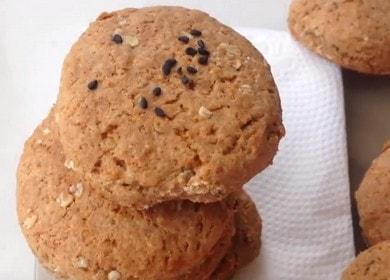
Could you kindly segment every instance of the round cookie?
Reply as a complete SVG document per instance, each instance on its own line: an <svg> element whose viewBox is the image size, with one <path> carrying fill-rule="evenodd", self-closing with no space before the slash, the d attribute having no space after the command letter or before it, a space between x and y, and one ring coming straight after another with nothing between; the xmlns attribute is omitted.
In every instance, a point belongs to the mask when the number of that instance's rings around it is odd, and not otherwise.
<svg viewBox="0 0 390 280"><path fill-rule="evenodd" d="M140 209L165 201L177 199L188 199L194 202L211 202L221 200L231 193L240 189L244 183L272 162L280 139L284 135L279 96L268 65L264 58L246 39L203 12L176 7L154 7L139 9L127 9L111 13L104 13L88 28L74 45L64 61L58 105L57 121L68 164L83 175L107 197L125 206L132 205Z"/></svg>
<svg viewBox="0 0 390 280"><path fill-rule="evenodd" d="M261 244L261 237L262 225L261 218L254 203L246 193L242 191L235 196L236 199L234 207L236 209L236 213L235 217L236 231L233 241L232 247L223 259L211 278L213 280L221 280L230 279L236 271L253 261L259 255Z"/></svg>
<svg viewBox="0 0 390 280"><path fill-rule="evenodd" d="M341 0L294 0L290 6L289 23L289 27L291 32L295 38L311 50L341 66L364 73L373 74L386 75L390 74L390 1L386 0L353 1Z"/></svg>
<svg viewBox="0 0 390 280"><path fill-rule="evenodd" d="M166 202L144 211L123 207L103 198L64 163L65 159L54 122L51 115L36 130L31 138L27 141L18 170L17 204L19 221L30 246L42 264L60 278L85 279L207 279L231 246L231 242L234 231L234 217L233 210L226 201L208 204L198 204L187 201L173 202Z"/></svg>
<svg viewBox="0 0 390 280"><path fill-rule="evenodd" d="M372 165L366 173L364 178L356 194L357 206L360 218L360 224L366 241L370 246L385 240L390 240L390 141L388 141L379 157L373 161Z"/></svg>
<svg viewBox="0 0 390 280"><path fill-rule="evenodd" d="M390 279L390 241L386 241L376 245L361 253L349 266L343 273L342 280L386 280Z"/></svg>

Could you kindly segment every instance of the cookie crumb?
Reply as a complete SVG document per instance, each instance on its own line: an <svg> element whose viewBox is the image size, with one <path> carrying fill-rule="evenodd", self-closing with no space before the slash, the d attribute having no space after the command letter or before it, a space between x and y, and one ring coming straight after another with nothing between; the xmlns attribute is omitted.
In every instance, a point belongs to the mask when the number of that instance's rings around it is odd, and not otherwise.
<svg viewBox="0 0 390 280"><path fill-rule="evenodd" d="M200 181L202 182L196 182L190 185L188 185L184 186L184 191L188 193L195 194L204 194L208 192L209 192L210 188L209 185L204 182Z"/></svg>
<svg viewBox="0 0 390 280"><path fill-rule="evenodd" d="M213 113L205 107L203 106L201 106L198 112L200 116L207 119L211 118L211 117Z"/></svg>
<svg viewBox="0 0 390 280"><path fill-rule="evenodd" d="M42 139L38 139L37 141L36 139L36 144L39 145L41 145L43 143Z"/></svg>
<svg viewBox="0 0 390 280"><path fill-rule="evenodd" d="M136 36L126 35L128 36L124 36L124 43L131 46L132 47L136 47L139 43L139 41L137 37Z"/></svg>
<svg viewBox="0 0 390 280"><path fill-rule="evenodd" d="M59 203L62 208L66 208L70 206L70 204L74 201L74 197L70 194L61 192L61 193L58 198L57 196L56 202Z"/></svg>
<svg viewBox="0 0 390 280"><path fill-rule="evenodd" d="M88 264L89 265L87 260L83 257L78 257L75 263L75 267L77 268L84 269L88 268Z"/></svg>
<svg viewBox="0 0 390 280"><path fill-rule="evenodd" d="M48 135L50 133L50 129L46 128L44 130L43 128L43 133L44 135Z"/></svg>
<svg viewBox="0 0 390 280"><path fill-rule="evenodd" d="M242 64L240 60L236 60L233 64L233 68L237 70L239 70L241 68Z"/></svg>
<svg viewBox="0 0 390 280"><path fill-rule="evenodd" d="M241 85L239 88L239 92L243 94L251 94L253 90L252 88L253 87L247 84L243 84L245 85Z"/></svg>
<svg viewBox="0 0 390 280"><path fill-rule="evenodd" d="M66 160L64 164L64 166L68 169L73 170L75 169L75 165L73 160Z"/></svg>
<svg viewBox="0 0 390 280"><path fill-rule="evenodd" d="M78 183L75 185L73 185L69 187L69 192L75 195L75 197L79 198L79 196L80 198L83 192L83 187L82 183Z"/></svg>
<svg viewBox="0 0 390 280"><path fill-rule="evenodd" d="M186 170L182 172L178 175L178 181L180 184L184 184L187 183L194 174L195 173L191 170Z"/></svg>
<svg viewBox="0 0 390 280"><path fill-rule="evenodd" d="M23 227L26 229L31 229L36 223L38 219L38 216L34 214L31 215L25 219L23 223Z"/></svg>
<svg viewBox="0 0 390 280"><path fill-rule="evenodd" d="M119 280L121 279L121 275L118 271L114 270L112 270L112 271L108 273L108 280Z"/></svg>
<svg viewBox="0 0 390 280"><path fill-rule="evenodd" d="M198 181L200 182L195 182L192 184L188 186L185 186L184 189L187 193L198 194L212 193L214 195L218 195L219 197L222 193L223 188L221 186L215 185L210 185L208 182L204 181Z"/></svg>
<svg viewBox="0 0 390 280"><path fill-rule="evenodd" d="M226 47L227 55L231 57L236 57L241 55L241 51L240 48L234 45L226 45Z"/></svg>

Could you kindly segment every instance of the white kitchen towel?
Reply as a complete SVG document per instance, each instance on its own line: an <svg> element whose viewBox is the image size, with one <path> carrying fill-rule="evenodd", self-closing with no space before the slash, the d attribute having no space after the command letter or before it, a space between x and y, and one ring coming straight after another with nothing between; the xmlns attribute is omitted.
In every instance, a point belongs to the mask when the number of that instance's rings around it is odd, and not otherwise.
<svg viewBox="0 0 390 280"><path fill-rule="evenodd" d="M244 280L335 280L340 278L341 272L354 256L354 249L350 207L343 92L341 73L339 68L305 49L293 40L288 33L265 30L241 28L237 30L245 35L263 54L269 62L281 96L284 122L287 133L281 144L273 165L253 179L246 187L257 204L263 219L262 251L260 257L237 275L235 279ZM37 280L46 280L51 279L39 268Z"/></svg>
<svg viewBox="0 0 390 280"><path fill-rule="evenodd" d="M286 128L286 137L281 143L279 151L272 166L256 177L246 186L258 205L264 221L263 246L260 258L247 269L241 273L238 279L263 280L335 280L340 278L340 273L354 255L353 235L351 221L344 107L342 82L340 69L305 49L293 40L289 34L271 31L242 29L242 31L264 55L272 67L272 72L278 86L282 102L284 124Z"/></svg>

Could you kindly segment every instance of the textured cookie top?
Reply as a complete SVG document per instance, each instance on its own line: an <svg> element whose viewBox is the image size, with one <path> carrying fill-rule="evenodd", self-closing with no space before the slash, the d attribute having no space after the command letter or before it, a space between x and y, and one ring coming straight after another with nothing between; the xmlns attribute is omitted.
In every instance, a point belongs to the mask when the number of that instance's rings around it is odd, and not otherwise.
<svg viewBox="0 0 390 280"><path fill-rule="evenodd" d="M390 279L390 241L385 241L374 246L365 251L358 256L344 272L342 276L342 280L386 280Z"/></svg>
<svg viewBox="0 0 390 280"><path fill-rule="evenodd" d="M49 116L36 130L33 135L27 142L18 170L18 182L17 201L19 221L30 246L41 262L58 276L73 279L117 279L118 274L123 279L195 279L193 274L206 273L211 274L228 249L234 232L232 207L225 203L197 204L186 201L176 202L167 202L143 211L122 207L103 198L65 164L65 160L55 127Z"/></svg>
<svg viewBox="0 0 390 280"><path fill-rule="evenodd" d="M338 64L344 67L361 72L373 74L390 74L390 1L386 0L294 0L291 5L289 19L289 26L292 33L298 40L312 50Z"/></svg>
<svg viewBox="0 0 390 280"><path fill-rule="evenodd" d="M64 63L59 97L57 118L65 153L76 170L83 174L107 196L123 205L133 205L143 208L165 200L178 199L189 199L193 201L207 202L219 200L239 188L258 172L270 164L284 131L281 121L281 112L279 96L267 63L258 51L243 37L202 12L175 7L154 7L141 9L129 9L102 15L93 22L72 48Z"/></svg>
<svg viewBox="0 0 390 280"><path fill-rule="evenodd" d="M385 240L390 240L390 141L388 141L383 151L376 160L375 159L367 172L356 194L359 215L360 217L360 224L362 228L364 236L369 245L372 245Z"/></svg>

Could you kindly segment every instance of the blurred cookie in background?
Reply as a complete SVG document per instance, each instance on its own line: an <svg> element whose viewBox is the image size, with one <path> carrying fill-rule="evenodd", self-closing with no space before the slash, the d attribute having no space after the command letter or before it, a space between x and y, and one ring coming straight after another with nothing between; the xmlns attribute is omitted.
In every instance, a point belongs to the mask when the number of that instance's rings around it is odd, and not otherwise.
<svg viewBox="0 0 390 280"><path fill-rule="evenodd" d="M386 75L390 74L390 1L386 0L367 0L363 1L353 0L294 0L290 6L289 19L289 27L291 32L296 39L308 48L322 56L346 68L360 72L370 74Z"/></svg>
<svg viewBox="0 0 390 280"><path fill-rule="evenodd" d="M368 245L373 245L382 241L390 240L390 140L385 145L382 153L373 162L369 169L366 173L362 182L356 194L357 206L360 218L360 225L362 229L363 235Z"/></svg>

